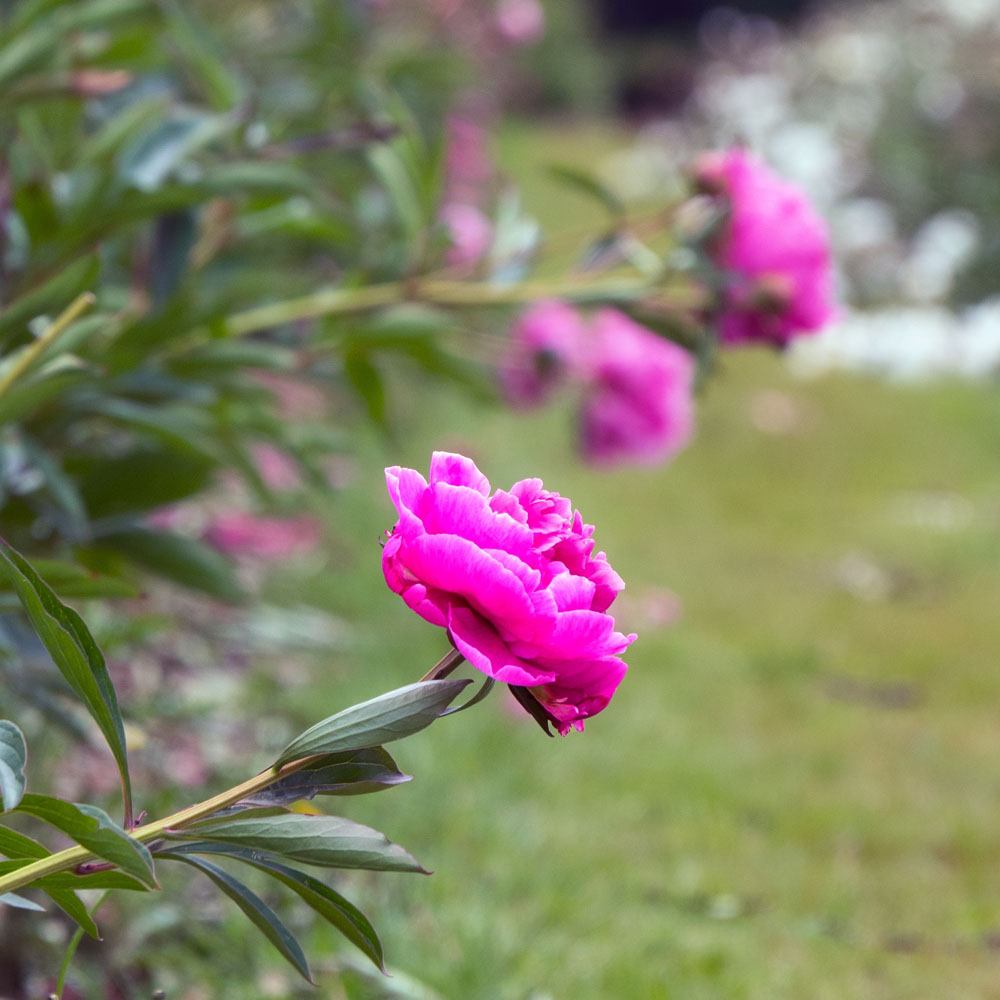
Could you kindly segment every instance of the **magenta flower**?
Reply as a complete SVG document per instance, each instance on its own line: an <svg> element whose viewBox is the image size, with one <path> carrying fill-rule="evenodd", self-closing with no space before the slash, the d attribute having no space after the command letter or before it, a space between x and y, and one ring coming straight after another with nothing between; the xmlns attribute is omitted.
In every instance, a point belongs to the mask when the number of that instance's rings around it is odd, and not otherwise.
<svg viewBox="0 0 1000 1000"><path fill-rule="evenodd" d="M500 373L500 379L505 395L515 405L529 406L541 404L568 373L579 367L581 352L586 333L583 320L575 309L560 300L544 300L535 304L523 313L514 328L511 347Z"/></svg>
<svg viewBox="0 0 1000 1000"><path fill-rule="evenodd" d="M537 717L555 725L562 736L605 708L628 667L619 657L637 636L618 633L607 610L624 586L602 552L594 553L593 530L561 495L544 490L539 479L521 480L508 491L495 490L469 458L437 451L432 456L429 482L416 470L397 467L386 469L388 490L400 516L383 548L383 569L388 586L425 620L447 629L454 646L472 665L496 680L510 684L517 698Z"/></svg>
<svg viewBox="0 0 1000 1000"><path fill-rule="evenodd" d="M594 316L590 350L590 383L584 397L581 413L581 446L585 458L599 464L633 461L650 464L665 461L686 445L692 433L694 360L686 350L640 326L623 313L612 309L603 309Z"/></svg>
<svg viewBox="0 0 1000 1000"><path fill-rule="evenodd" d="M214 547L227 554L254 557L265 560L279 559L315 548L321 538L321 530L318 520L308 516L286 518L257 516L245 511L233 511L216 516L206 527L205 538Z"/></svg>
<svg viewBox="0 0 1000 1000"><path fill-rule="evenodd" d="M817 332L835 317L830 244L827 226L801 190L773 172L742 149L736 148L724 152L703 154L696 167L697 178L705 189L728 196L730 208L724 231L714 249L718 265L729 274L721 323L721 341L726 344L764 342L782 346L797 335Z"/></svg>

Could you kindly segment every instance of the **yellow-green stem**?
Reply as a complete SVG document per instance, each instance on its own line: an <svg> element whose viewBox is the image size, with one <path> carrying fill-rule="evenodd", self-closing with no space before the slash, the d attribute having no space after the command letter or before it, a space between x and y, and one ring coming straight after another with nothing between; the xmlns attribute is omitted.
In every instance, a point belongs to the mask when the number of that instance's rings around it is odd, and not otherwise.
<svg viewBox="0 0 1000 1000"><path fill-rule="evenodd" d="M75 299L66 310L39 335L36 340L23 349L6 373L0 378L0 395L7 391L14 382L25 372L56 338L62 334L80 315L97 300L92 292L84 292Z"/></svg>
<svg viewBox="0 0 1000 1000"><path fill-rule="evenodd" d="M279 769L270 768L240 784L217 795L158 820L131 831L130 836L140 843L147 843L163 836L164 832L185 827L266 788L278 780L304 767L315 758L309 757L288 763ZM102 860L93 852L79 845L41 859L0 877L0 895L27 886L45 876L75 868L80 864Z"/></svg>
<svg viewBox="0 0 1000 1000"><path fill-rule="evenodd" d="M525 282L510 285L437 279L417 279L356 288L323 289L309 295L236 313L225 321L225 332L234 337L293 322L317 318L321 316L356 313L399 302L412 301L447 307L465 307L527 304L544 298L564 298L576 301L627 300L640 298L657 287L657 282L650 279L618 277L601 280L579 275L544 281Z"/></svg>

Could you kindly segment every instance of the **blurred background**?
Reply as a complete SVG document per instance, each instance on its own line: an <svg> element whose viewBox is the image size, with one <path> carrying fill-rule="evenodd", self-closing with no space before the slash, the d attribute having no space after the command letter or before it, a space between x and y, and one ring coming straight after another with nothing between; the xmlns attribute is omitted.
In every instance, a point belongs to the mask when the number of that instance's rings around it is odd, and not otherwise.
<svg viewBox="0 0 1000 1000"><path fill-rule="evenodd" d="M613 0L435 0L416 9L392 0L280 4L201 2L192 4L224 62L258 87L255 112L293 125L249 140L274 149L322 119L345 129L361 107L444 123L470 146L452 183L469 185L514 246L542 245L541 274L572 266L606 219L601 203L551 169L585 170L639 215L679 196L686 166L700 150L744 144L808 192L832 228L843 314L835 325L782 351L729 351L698 399L695 441L665 468L594 470L577 457L568 396L541 412L513 412L492 393L479 342L495 354L515 313L462 316L454 357L386 351L335 373L343 392L319 404L297 383L283 402L298 419L337 426L333 458L280 511L311 520L270 554L233 543L239 584L257 597L248 611L154 585L119 611L90 610L115 663L137 762L165 804L270 753L318 716L417 678L447 649L443 634L409 613L382 581L377 540L396 517L384 491L383 466L426 468L432 448L471 455L497 488L533 475L574 501L627 585L615 620L639 635L615 701L581 733L550 741L501 695L406 742L396 759L416 780L380 795L346 800L345 814L383 830L436 872L433 876L350 874L339 883L380 928L394 979L366 974L329 931L289 904L282 911L312 957L324 996L523 1000L995 997L1000 969L1000 726L1000 616L1000 40L1000 3L990 0L711 4ZM257 942L213 888L178 881L160 905L113 897L102 910L105 942L83 941L65 997L145 997L162 988L171 1000L315 996ZM316 276L340 276L346 246L375 276L400 264L382 205L365 196L353 161L329 169L329 215L305 215L290 199L260 204L237 238L248 269L219 271L217 285L241 294L282 266L281 233L315 271L289 275L286 294L305 293ZM0 962L11 996L43 996L69 928L56 916L30 926L19 914L5 929ZM145 65L147 93L206 86L180 33ZM244 487L225 479L197 506L174 514L180 527L242 501ZM56 775L63 794L83 798L99 770L82 753ZM348 238L335 225L342 200L362 221ZM50 748L67 738L36 711ZM336 320L322 334L339 344L353 329ZM16 241L6 247L5 268L16 268Z"/></svg>

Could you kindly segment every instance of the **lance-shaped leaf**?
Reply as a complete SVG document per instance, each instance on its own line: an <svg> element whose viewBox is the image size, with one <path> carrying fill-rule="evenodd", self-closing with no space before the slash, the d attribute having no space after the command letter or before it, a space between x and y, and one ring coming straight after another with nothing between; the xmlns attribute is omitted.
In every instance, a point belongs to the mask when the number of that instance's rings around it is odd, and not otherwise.
<svg viewBox="0 0 1000 1000"><path fill-rule="evenodd" d="M44 912L44 907L26 898L13 893L0 894L0 903L9 906L17 908Z"/></svg>
<svg viewBox="0 0 1000 1000"><path fill-rule="evenodd" d="M288 813L281 815L243 820L231 819L209 826L201 826L188 837L273 853L285 858L321 867L369 869L373 870L427 872L404 848L390 841L381 832L342 817ZM185 838L185 833L172 834L176 838Z"/></svg>
<svg viewBox="0 0 1000 1000"><path fill-rule="evenodd" d="M70 686L87 707L108 743L120 772L127 822L132 816L131 792L124 733L117 697L101 652L82 619L76 612L62 604L27 561L5 542L0 541L0 571L4 571L48 652Z"/></svg>
<svg viewBox="0 0 1000 1000"><path fill-rule="evenodd" d="M0 720L0 810L5 812L16 808L25 792L26 782L24 771L27 753L26 745L22 732L14 723L7 720Z"/></svg>
<svg viewBox="0 0 1000 1000"><path fill-rule="evenodd" d="M170 847L157 856L200 854L220 854L240 861L265 872L292 890L316 912L339 931L373 961L381 971L385 971L382 945L372 924L352 903L321 881L299 870L290 868L259 852L227 845L199 842Z"/></svg>
<svg viewBox="0 0 1000 1000"><path fill-rule="evenodd" d="M6 827L0 827L0 853L11 859L38 859L48 856L50 852L39 843L33 839Z"/></svg>
<svg viewBox="0 0 1000 1000"><path fill-rule="evenodd" d="M390 692L345 710L314 725L290 743L275 762L276 767L305 757L377 746L411 735L430 725L471 680L450 678L421 681Z"/></svg>
<svg viewBox="0 0 1000 1000"><path fill-rule="evenodd" d="M87 804L74 804L50 797L28 793L21 801L19 811L30 814L50 824L71 837L74 841L104 860L110 862L150 888L159 888L153 872L152 858L148 849L118 826L102 810Z"/></svg>
<svg viewBox="0 0 1000 1000"><path fill-rule="evenodd" d="M231 899L262 932L286 960L293 965L303 978L314 985L305 956L295 938L270 907L246 886L227 872L212 863L189 855L166 855L191 866L207 876Z"/></svg>
<svg viewBox="0 0 1000 1000"><path fill-rule="evenodd" d="M85 904L70 890L49 888L45 890L47 894L57 906L65 912L83 931L96 940L100 940L100 935L97 927Z"/></svg>
<svg viewBox="0 0 1000 1000"><path fill-rule="evenodd" d="M310 767L293 773L243 800L242 804L249 806L281 805L312 798L317 795L351 795L372 793L411 780L411 776L400 772L392 756L383 747L368 747L363 749L318 758Z"/></svg>

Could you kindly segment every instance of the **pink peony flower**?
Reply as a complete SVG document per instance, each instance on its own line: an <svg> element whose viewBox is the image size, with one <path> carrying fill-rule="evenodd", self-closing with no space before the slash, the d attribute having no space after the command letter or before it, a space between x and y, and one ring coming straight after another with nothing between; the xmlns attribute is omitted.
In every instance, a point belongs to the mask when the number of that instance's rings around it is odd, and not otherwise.
<svg viewBox="0 0 1000 1000"><path fill-rule="evenodd" d="M493 233L493 226L483 213L473 205L458 203L451 203L441 207L440 216L447 229L452 244L446 255L449 264L459 267L466 267L475 264L488 250L492 241Z"/></svg>
<svg viewBox="0 0 1000 1000"><path fill-rule="evenodd" d="M716 262L730 274L731 283L725 292L720 338L725 345L760 341L782 346L795 336L818 331L835 317L828 227L799 188L775 174L743 149L736 148L723 152L703 154L696 166L696 175L703 188L729 196L730 212L724 231L715 248Z"/></svg>
<svg viewBox="0 0 1000 1000"><path fill-rule="evenodd" d="M515 326L510 350L500 373L501 384L508 399L516 405L530 406L542 403L568 372L578 368L585 335L584 322L577 311L563 302L556 300L544 300L535 304L523 313Z"/></svg>
<svg viewBox="0 0 1000 1000"><path fill-rule="evenodd" d="M383 569L388 586L425 620L447 629L453 644L472 665L494 679L511 685L516 697L541 721L553 723L563 736L572 728L583 730L583 720L604 710L628 667L619 657L637 636L618 633L607 610L624 586L602 552L593 553L592 529L561 495L544 490L539 479L520 480L509 491L495 490L468 457L437 451L432 456L429 482L416 470L397 467L386 469L388 490L400 516L383 548Z"/></svg>
<svg viewBox="0 0 1000 1000"><path fill-rule="evenodd" d="M584 398L581 415L581 446L585 458L599 464L633 461L652 464L666 460L686 445L692 432L694 360L686 350L642 327L618 310L604 309L595 314L589 364L591 382Z"/></svg>
<svg viewBox="0 0 1000 1000"><path fill-rule="evenodd" d="M539 0L500 0L495 15L497 28L501 36L508 42L514 45L527 45L538 41L545 31L545 17L544 10Z"/></svg>
<svg viewBox="0 0 1000 1000"><path fill-rule="evenodd" d="M257 516L245 511L234 511L215 516L205 529L205 539L214 547L227 554L248 556L266 560L280 559L315 547L321 539L321 528L317 519L307 516L287 518Z"/></svg>

